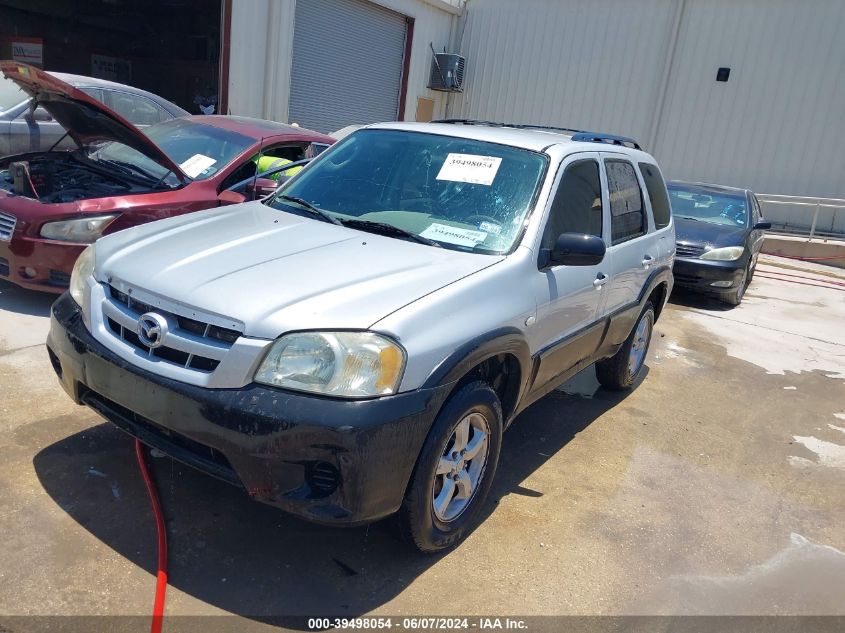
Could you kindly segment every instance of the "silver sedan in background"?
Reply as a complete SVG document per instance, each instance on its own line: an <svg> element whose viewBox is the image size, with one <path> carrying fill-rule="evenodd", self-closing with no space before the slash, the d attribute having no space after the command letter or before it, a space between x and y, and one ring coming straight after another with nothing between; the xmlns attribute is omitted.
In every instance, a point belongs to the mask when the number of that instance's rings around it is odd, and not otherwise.
<svg viewBox="0 0 845 633"><path fill-rule="evenodd" d="M0 156L35 151L46 151L61 141L57 147L74 146L69 138L63 139L66 130L41 107L30 110L30 98L13 82L0 75ZM51 75L81 90L104 104L135 125L142 128L165 120L190 115L186 110L156 95L134 87L101 79L51 71Z"/></svg>

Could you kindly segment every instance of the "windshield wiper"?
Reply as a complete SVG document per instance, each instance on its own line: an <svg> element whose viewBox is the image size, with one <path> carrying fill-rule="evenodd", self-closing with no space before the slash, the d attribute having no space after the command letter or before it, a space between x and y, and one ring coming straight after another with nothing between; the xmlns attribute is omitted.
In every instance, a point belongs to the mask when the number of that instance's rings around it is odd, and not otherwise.
<svg viewBox="0 0 845 633"><path fill-rule="evenodd" d="M298 197L285 194L279 194L275 198L289 201L299 205L328 222L338 225L342 225L342 222L334 216L303 199Z"/></svg>
<svg viewBox="0 0 845 633"><path fill-rule="evenodd" d="M391 224L364 220L350 219L340 221L345 226L355 228L374 233L390 236L406 237L420 243L436 247L441 248L441 245L432 240L415 233L406 230Z"/></svg>
<svg viewBox="0 0 845 633"><path fill-rule="evenodd" d="M111 159L105 159L98 157L97 162L108 164L119 169L123 172L130 175L139 175L151 181L157 181L156 177L145 170L130 163Z"/></svg>

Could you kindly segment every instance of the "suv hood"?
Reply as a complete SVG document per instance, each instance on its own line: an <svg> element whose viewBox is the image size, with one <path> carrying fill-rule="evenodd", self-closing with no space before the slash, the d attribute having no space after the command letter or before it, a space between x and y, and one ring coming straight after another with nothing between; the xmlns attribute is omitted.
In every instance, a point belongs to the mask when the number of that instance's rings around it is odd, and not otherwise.
<svg viewBox="0 0 845 633"><path fill-rule="evenodd" d="M1 61L0 68L6 78L13 81L25 92L32 97L37 105L42 107L67 131L69 136L81 147L100 142L115 141L135 149L175 173L180 180L187 183L190 179L167 155L136 127L100 102L61 80L35 67L19 62Z"/></svg>
<svg viewBox="0 0 845 633"><path fill-rule="evenodd" d="M453 282L501 261L504 257L459 252L360 231L273 209L258 201L181 216L136 227L103 238L97 242L97 278L124 289L135 289L170 302L242 323L246 336L274 339L286 331L309 329L366 329L390 313Z"/></svg>

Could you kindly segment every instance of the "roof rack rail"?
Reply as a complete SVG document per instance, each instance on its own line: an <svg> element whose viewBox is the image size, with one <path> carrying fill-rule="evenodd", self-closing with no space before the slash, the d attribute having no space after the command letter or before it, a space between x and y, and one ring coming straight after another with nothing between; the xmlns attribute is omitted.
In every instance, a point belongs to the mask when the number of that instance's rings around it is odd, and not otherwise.
<svg viewBox="0 0 845 633"><path fill-rule="evenodd" d="M447 119L441 119L430 121L433 123L457 124L470 125L480 125L496 127L506 127L518 129L529 129L550 130L574 133L578 133L583 131L577 129L538 124L523 124L499 122L481 120L467 119L460 119L451 118Z"/></svg>
<svg viewBox="0 0 845 633"><path fill-rule="evenodd" d="M573 141L605 143L622 146L629 146L634 149L640 150L642 149L638 142L633 139L627 137L609 134L594 132L578 132L571 137Z"/></svg>
<svg viewBox="0 0 845 633"><path fill-rule="evenodd" d="M642 149L638 142L628 137L597 132L592 132L571 128L537 124L520 124L468 119L449 118L430 121L434 123L476 125L522 129L550 130L571 133L572 141L591 142L598 142L630 147L638 150Z"/></svg>

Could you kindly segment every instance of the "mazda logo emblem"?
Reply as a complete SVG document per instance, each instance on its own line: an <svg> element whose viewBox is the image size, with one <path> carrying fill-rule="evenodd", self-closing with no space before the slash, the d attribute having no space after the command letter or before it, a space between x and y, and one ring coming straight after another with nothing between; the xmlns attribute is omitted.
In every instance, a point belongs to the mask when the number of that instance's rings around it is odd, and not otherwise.
<svg viewBox="0 0 845 633"><path fill-rule="evenodd" d="M142 343L152 349L160 347L164 342L168 332L168 327L167 320L161 315L153 312L149 312L142 315L139 319L138 330L137 334Z"/></svg>

